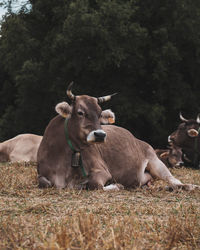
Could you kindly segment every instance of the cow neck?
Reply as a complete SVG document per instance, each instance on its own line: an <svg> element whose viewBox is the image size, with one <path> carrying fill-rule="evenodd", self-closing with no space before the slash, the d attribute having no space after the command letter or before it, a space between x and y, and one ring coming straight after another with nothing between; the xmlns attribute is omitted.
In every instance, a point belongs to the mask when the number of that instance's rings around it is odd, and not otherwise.
<svg viewBox="0 0 200 250"><path fill-rule="evenodd" d="M200 164L199 153L200 149L198 147L198 143L200 136L200 125L198 131L198 135L195 139L194 150L194 158L193 163L196 168L200 168Z"/></svg>
<svg viewBox="0 0 200 250"><path fill-rule="evenodd" d="M199 145L200 135L200 126L198 130L198 134L197 136L194 140L194 147L192 148L188 147L184 147L182 148L183 154L183 161L192 166L195 168L200 168L200 149L198 143ZM190 152L192 153L188 153L188 151Z"/></svg>
<svg viewBox="0 0 200 250"><path fill-rule="evenodd" d="M68 120L70 119L66 118L65 121L64 127L65 131L65 136L68 144L73 153L72 154L72 167L81 167L82 174L85 178L87 175L83 166L81 154L80 149L79 151L74 148L70 139L69 140L68 127ZM74 163L77 166L73 166Z"/></svg>

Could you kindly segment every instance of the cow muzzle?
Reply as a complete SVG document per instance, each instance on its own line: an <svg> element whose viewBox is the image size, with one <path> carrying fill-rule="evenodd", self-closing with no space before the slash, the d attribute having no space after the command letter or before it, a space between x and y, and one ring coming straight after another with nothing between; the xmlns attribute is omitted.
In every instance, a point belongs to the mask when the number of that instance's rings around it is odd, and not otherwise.
<svg viewBox="0 0 200 250"><path fill-rule="evenodd" d="M104 131L100 129L96 130L95 130L89 133L87 137L87 142L90 143L102 143L104 142L106 138L106 134L105 131Z"/></svg>
<svg viewBox="0 0 200 250"><path fill-rule="evenodd" d="M172 143L171 135L169 135L168 138L168 143Z"/></svg>
<svg viewBox="0 0 200 250"><path fill-rule="evenodd" d="M181 161L177 163L176 162L175 167L180 167L184 166L184 162Z"/></svg>

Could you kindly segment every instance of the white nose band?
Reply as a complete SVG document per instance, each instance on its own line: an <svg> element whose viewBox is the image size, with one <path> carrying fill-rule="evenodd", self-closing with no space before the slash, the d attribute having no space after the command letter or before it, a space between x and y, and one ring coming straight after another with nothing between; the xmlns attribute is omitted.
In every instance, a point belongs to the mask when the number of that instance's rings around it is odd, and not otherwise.
<svg viewBox="0 0 200 250"><path fill-rule="evenodd" d="M99 129L97 130L92 131L88 134L87 138L87 142L95 142L96 140L95 133L100 133L105 135L106 138L106 134L104 130Z"/></svg>

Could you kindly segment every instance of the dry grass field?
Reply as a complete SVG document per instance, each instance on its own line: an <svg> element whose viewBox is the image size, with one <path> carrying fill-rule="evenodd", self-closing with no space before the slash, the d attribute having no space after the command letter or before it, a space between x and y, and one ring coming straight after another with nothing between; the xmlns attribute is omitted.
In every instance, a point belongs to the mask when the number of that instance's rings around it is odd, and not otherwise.
<svg viewBox="0 0 200 250"><path fill-rule="evenodd" d="M151 188L140 188L133 190L124 190L117 192L60 190L52 189L40 190L37 186L37 174L35 165L25 164L0 164L0 249L75 249L157 249L200 249L200 190L188 191L181 190L170 192L165 190L166 183L159 181L155 181ZM186 168L172 169L173 174L181 180L186 183L200 184L200 171Z"/></svg>

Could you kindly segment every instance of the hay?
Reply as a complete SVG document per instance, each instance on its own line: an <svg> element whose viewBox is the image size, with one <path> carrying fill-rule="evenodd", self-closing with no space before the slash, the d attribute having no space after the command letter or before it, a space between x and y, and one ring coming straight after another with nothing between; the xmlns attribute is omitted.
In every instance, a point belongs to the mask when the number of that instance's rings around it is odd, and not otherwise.
<svg viewBox="0 0 200 250"><path fill-rule="evenodd" d="M57 190L53 188L42 190L37 188L37 175L36 166L31 164L1 164L0 169L0 249L98 249L200 249L200 190L188 191L181 190L169 192L164 189L166 183L159 181L155 181L150 189L146 188L140 188L132 190L124 190L117 192L90 191ZM172 169L173 174L182 181L186 183L200 184L200 171L182 167L179 169Z"/></svg>

